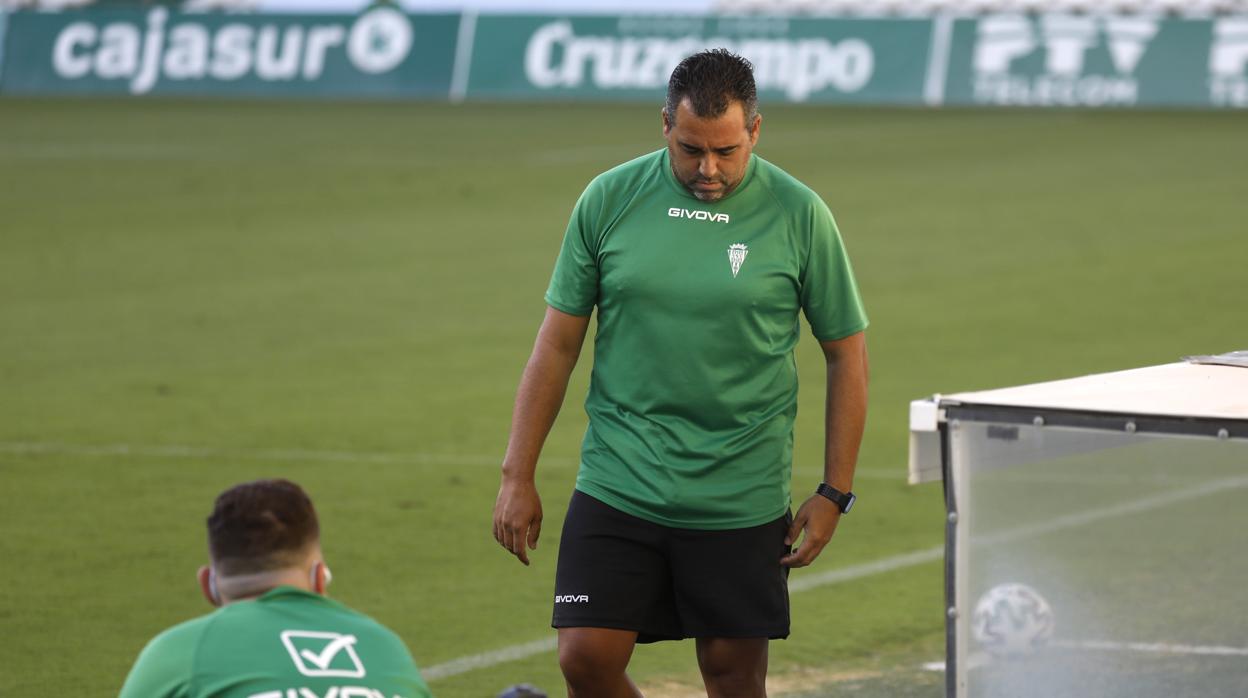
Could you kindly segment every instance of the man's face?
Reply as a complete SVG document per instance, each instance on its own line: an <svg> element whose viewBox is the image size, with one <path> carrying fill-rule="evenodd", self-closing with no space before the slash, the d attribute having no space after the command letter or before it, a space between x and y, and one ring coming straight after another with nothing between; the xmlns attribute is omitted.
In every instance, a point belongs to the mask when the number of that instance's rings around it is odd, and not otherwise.
<svg viewBox="0 0 1248 698"><path fill-rule="evenodd" d="M674 122L663 112L663 127L674 175L691 194L703 201L717 201L731 193L744 177L752 150L759 136L761 117L756 115L753 123L747 127L743 105L738 101L731 102L725 112L717 117L703 118L695 114L687 97L678 106Z"/></svg>

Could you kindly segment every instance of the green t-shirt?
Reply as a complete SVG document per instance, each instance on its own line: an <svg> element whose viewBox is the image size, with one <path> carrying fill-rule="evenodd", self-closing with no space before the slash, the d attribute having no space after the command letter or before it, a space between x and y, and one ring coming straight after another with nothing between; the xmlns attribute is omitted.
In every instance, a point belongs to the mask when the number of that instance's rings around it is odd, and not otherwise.
<svg viewBox="0 0 1248 698"><path fill-rule="evenodd" d="M283 585L254 600L232 603L212 613L170 628L153 639L142 652L121 690L121 698L302 698L334 696L338 698L427 698L431 695L405 645L397 635L370 618L322 596Z"/></svg>
<svg viewBox="0 0 1248 698"><path fill-rule="evenodd" d="M545 300L554 309L583 317L598 309L592 377L585 408L589 416L576 488L618 509L665 526L701 529L744 528L776 519L789 507L793 424L796 413L797 377L793 351L800 335L799 310L806 316L818 340L840 339L864 330L868 323L832 213L814 192L771 163L753 155L744 179L729 196L715 202L699 201L674 179L665 148L616 167L593 180L576 203Z"/></svg>

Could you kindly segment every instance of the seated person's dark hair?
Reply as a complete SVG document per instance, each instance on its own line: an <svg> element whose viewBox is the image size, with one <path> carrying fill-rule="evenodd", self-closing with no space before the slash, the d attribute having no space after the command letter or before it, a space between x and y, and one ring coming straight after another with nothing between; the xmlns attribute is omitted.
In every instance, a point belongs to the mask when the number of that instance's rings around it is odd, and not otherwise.
<svg viewBox="0 0 1248 698"><path fill-rule="evenodd" d="M308 495L295 483L282 479L269 479L244 483L231 488L217 497L213 510L207 521L209 552L219 573L227 575L254 573L283 568L298 560L308 547L319 540L319 525L314 507Z"/></svg>

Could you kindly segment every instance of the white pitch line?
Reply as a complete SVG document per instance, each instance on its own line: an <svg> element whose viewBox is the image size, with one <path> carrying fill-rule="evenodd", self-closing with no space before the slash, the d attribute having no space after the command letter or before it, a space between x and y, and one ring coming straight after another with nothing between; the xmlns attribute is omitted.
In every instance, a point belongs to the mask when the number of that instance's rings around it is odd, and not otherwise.
<svg viewBox="0 0 1248 698"><path fill-rule="evenodd" d="M1108 518L1145 512L1149 510L1173 506L1177 502L1248 486L1248 476L1222 479L1187 488L1175 490L1098 509L1064 515L1045 521L991 534L973 537L972 543L978 545L992 545L1040 535L1083 525Z"/></svg>
<svg viewBox="0 0 1248 698"><path fill-rule="evenodd" d="M127 456L161 458L211 459L228 458L293 462L308 461L347 463L418 464L441 464L479 466L500 466L502 457L469 454L397 453L362 452L280 448L264 449L233 449L176 445L141 445L119 444L85 445L48 442L0 442L0 453L42 455L61 455L95 457L114 456ZM542 463L561 466L578 464L578 459L562 457L543 457Z"/></svg>
<svg viewBox="0 0 1248 698"><path fill-rule="evenodd" d="M854 580L942 559L944 552L944 546L936 546L926 549L816 574L805 575L789 583L790 593L798 593L819 587Z"/></svg>
<svg viewBox="0 0 1248 698"><path fill-rule="evenodd" d="M1122 472L1118 473L1060 473L1034 472L1013 472L1007 477L991 479L993 485L1018 486L1030 486L1035 484L1114 485L1156 484L1163 485L1187 482L1207 481L1209 475L1177 473L1172 474L1162 473L1145 473L1135 474Z"/></svg>
<svg viewBox="0 0 1248 698"><path fill-rule="evenodd" d="M1207 656L1225 656L1248 657L1248 647L1208 646L1165 643L1123 642L1109 641L1062 641L1050 643L1054 646L1066 649L1141 652L1165 654Z"/></svg>
<svg viewBox="0 0 1248 698"><path fill-rule="evenodd" d="M355 462L485 465L498 466L499 460L493 457L469 455L447 455L416 453L403 454L281 449L235 450L182 446L135 446L124 444L86 446L43 442L0 443L0 453L94 456L113 456L120 455L183 458L212 458L229 457L261 460ZM1208 495L1230 488L1248 486L1248 476L1223 480L1108 507L1064 516L1039 524L1026 526L978 538L974 542L979 545L999 543L1049 533L1111 517L1135 513L1170 505L1177 501ZM943 557L943 545L800 578L790 583L790 593L798 593L828 585L855 580L939 560ZM458 658L429 667L422 672L431 681L526 658L557 649L556 637L542 639ZM887 471L858 471L856 475L874 474L892 479L900 476ZM575 465L576 459L543 458L544 463L561 460Z"/></svg>
<svg viewBox="0 0 1248 698"><path fill-rule="evenodd" d="M1124 642L1094 640L1090 641L1054 641L1048 646L1069 650L1081 651L1085 650L1123 652L1133 652L1193 656L1213 656L1248 657L1248 647L1213 646L1191 645L1168 643ZM922 668L927 671L942 672L946 670L946 663L941 661L923 663ZM981 665L985 658L981 657Z"/></svg>
<svg viewBox="0 0 1248 698"><path fill-rule="evenodd" d="M238 449L177 445L85 444L47 442L0 442L0 454L61 455L88 457L128 456L154 458L220 459L227 458L289 462L312 461L320 462L474 466L497 467L501 464L501 456L474 454L460 454L363 452L288 448ZM1154 474L1140 477L1079 476L1075 475L1026 477L1027 482L1075 483L1082 484L1156 482L1160 484L1187 481L1194 478ZM854 477L867 480L900 481L906 478L905 469L859 468ZM576 467L580 459L564 456L542 456L540 464L556 467ZM813 467L793 467L796 475L819 475L823 470Z"/></svg>
<svg viewBox="0 0 1248 698"><path fill-rule="evenodd" d="M1149 497L1104 508L1067 515L1042 524L1025 526L974 539L975 545L990 545L1054 532L1062 529L1076 527L1111 517L1137 513L1172 504L1176 502L1248 485L1248 476L1217 481L1200 486L1171 492L1164 496ZM824 586L856 580L940 560L944 553L943 545L799 578L789 584L790 593L799 593ZM521 645L515 645L484 653L466 656L432 666L424 672L426 677L443 678L505 662L517 660L554 650L557 646L556 638L546 638Z"/></svg>
<svg viewBox="0 0 1248 698"><path fill-rule="evenodd" d="M501 455L459 454L364 452L285 448L241 449L170 445L95 444L90 445L50 442L0 442L0 454L29 455L61 455L85 457L127 456L157 458L215 459L228 458L290 462L315 461L319 462L482 466L501 467ZM907 476L903 469L859 469L856 474L864 479L887 480L902 480ZM556 467L575 467L580 463L578 458L558 456L542 456L539 464ZM820 472L815 469L795 469L795 473Z"/></svg>
<svg viewBox="0 0 1248 698"><path fill-rule="evenodd" d="M557 649L557 636L473 655L468 655L422 669L422 674L428 682L507 662L523 659ZM930 549L805 577L790 583L790 593L798 593L829 584L854 580L939 559L943 552L943 546Z"/></svg>
<svg viewBox="0 0 1248 698"><path fill-rule="evenodd" d="M234 154L227 150L211 149L184 143L58 142L22 143L0 140L0 156L24 160L73 160L82 159L134 161L139 160L152 161L198 159L230 160Z"/></svg>
<svg viewBox="0 0 1248 698"><path fill-rule="evenodd" d="M799 593L825 585L844 582L884 573L941 559L943 552L943 545L916 552L900 555L801 578L789 584L790 593ZM422 675L429 681L440 679L555 650L557 646L557 637L547 638L478 654L465 656L422 669Z"/></svg>
<svg viewBox="0 0 1248 698"><path fill-rule="evenodd" d="M465 656L420 670L426 681L432 681L507 662L525 658L557 649L557 637L549 637L527 643L509 646L493 651Z"/></svg>

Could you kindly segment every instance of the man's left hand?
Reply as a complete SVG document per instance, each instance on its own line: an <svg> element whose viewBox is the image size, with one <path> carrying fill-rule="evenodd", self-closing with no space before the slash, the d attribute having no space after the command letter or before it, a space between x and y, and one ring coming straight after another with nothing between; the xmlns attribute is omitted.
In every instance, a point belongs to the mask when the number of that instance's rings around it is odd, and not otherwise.
<svg viewBox="0 0 1248 698"><path fill-rule="evenodd" d="M790 567L803 567L812 563L832 537L842 514L839 507L827 498L817 494L812 496L801 505L785 537L785 545L790 546L797 541L799 534L806 532L797 550L781 558L781 564Z"/></svg>

